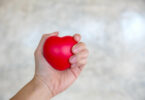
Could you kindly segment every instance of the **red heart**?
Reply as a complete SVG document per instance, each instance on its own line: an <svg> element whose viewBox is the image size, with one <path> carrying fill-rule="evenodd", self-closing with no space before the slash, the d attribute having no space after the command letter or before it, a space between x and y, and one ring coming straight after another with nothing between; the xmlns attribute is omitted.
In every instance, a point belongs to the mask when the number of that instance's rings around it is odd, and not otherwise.
<svg viewBox="0 0 145 100"><path fill-rule="evenodd" d="M57 36L52 36L48 38L45 42L43 48L43 54L45 58L52 67L58 70L61 70L62 71L67 69L70 68L69 58L73 55L72 51L72 47L77 43L72 36L59 37Z"/></svg>

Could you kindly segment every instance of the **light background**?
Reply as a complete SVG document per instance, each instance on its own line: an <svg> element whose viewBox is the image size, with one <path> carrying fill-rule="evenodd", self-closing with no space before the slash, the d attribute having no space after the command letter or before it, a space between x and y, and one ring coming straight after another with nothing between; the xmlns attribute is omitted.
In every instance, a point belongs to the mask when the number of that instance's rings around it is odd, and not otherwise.
<svg viewBox="0 0 145 100"><path fill-rule="evenodd" d="M82 40L87 44L90 54L88 63L86 67L77 81L66 91L59 95L52 100L145 100L145 0L0 0L0 100L7 100L11 97L21 88L33 77L34 71L34 60L33 53L43 33L48 33L56 31L60 31L60 36L68 35L72 35L75 33L80 33L82 36Z"/></svg>

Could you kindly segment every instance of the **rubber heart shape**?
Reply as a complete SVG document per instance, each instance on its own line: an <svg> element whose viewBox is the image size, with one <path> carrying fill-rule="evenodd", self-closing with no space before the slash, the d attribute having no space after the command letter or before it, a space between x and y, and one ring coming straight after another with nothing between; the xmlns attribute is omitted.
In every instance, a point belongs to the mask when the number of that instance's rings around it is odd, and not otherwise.
<svg viewBox="0 0 145 100"><path fill-rule="evenodd" d="M45 58L52 67L58 70L62 71L67 69L70 68L69 58L73 55L72 51L72 47L77 43L72 36L59 37L57 36L52 36L48 38L45 42L43 48L43 54Z"/></svg>

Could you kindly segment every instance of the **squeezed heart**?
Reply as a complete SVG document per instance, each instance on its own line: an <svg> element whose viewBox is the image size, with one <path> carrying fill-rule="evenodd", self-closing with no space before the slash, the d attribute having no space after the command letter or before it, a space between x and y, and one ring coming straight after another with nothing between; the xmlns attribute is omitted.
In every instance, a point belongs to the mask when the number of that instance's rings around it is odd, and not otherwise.
<svg viewBox="0 0 145 100"><path fill-rule="evenodd" d="M77 43L72 36L59 37L57 36L52 36L48 38L45 42L43 48L43 54L48 63L54 68L61 71L65 70L69 68L70 68L69 58L73 55L72 51L72 47Z"/></svg>

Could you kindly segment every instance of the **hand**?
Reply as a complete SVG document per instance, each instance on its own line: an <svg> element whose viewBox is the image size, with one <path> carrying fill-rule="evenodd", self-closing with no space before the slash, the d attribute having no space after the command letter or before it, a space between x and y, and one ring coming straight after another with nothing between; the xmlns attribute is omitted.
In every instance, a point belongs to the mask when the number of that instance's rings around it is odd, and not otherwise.
<svg viewBox="0 0 145 100"><path fill-rule="evenodd" d="M79 42L81 38L82 37L78 34L76 34L75 33L74 38L78 43L74 46L73 45L72 52L75 54L71 57L70 58L71 68L68 69L64 71L59 71L53 68L45 59L43 55L43 45L46 39L49 37L53 36L58 35L58 32L53 32L55 33L47 34L43 35L43 36L35 52L35 67L36 65L34 79L36 80L40 80L38 81L42 83L41 84L46 86L48 88L48 92L50 92L50 98L51 98L59 93L63 91L71 85L77 78L84 67L87 61L88 54L88 50L86 48L85 44L83 42Z"/></svg>

